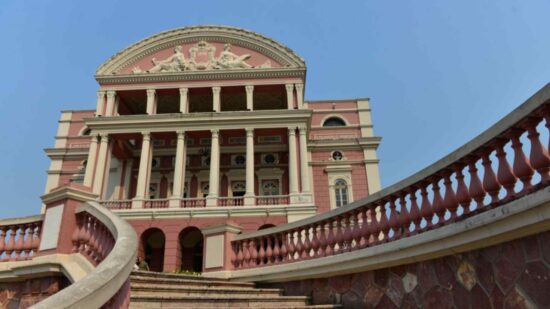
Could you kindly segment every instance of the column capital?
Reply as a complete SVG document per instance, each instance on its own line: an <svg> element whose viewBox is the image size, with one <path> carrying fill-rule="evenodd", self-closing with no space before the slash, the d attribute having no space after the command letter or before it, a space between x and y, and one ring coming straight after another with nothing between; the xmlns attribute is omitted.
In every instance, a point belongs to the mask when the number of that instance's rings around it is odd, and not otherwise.
<svg viewBox="0 0 550 309"><path fill-rule="evenodd" d="M255 129L250 127L246 127L245 130L248 136L248 134L253 134Z"/></svg>
<svg viewBox="0 0 550 309"><path fill-rule="evenodd" d="M154 96L156 93L156 89L147 89L146 92L148 97L150 96Z"/></svg>
<svg viewBox="0 0 550 309"><path fill-rule="evenodd" d="M99 141L100 135L98 134L90 134L91 138L91 142L98 143Z"/></svg>
<svg viewBox="0 0 550 309"><path fill-rule="evenodd" d="M297 91L302 91L303 89L303 85L304 87L303 83L296 83L295 86Z"/></svg>
<svg viewBox="0 0 550 309"><path fill-rule="evenodd" d="M99 99L103 99L104 95L105 97L106 91L102 90L98 90L97 93L97 98Z"/></svg>
<svg viewBox="0 0 550 309"><path fill-rule="evenodd" d="M148 131L144 131L140 133L142 134L144 141L145 139L150 140L151 138L151 133Z"/></svg>
<svg viewBox="0 0 550 309"><path fill-rule="evenodd" d="M295 130L297 129L294 127L288 127L288 135L291 136L295 136L296 134Z"/></svg>
<svg viewBox="0 0 550 309"><path fill-rule="evenodd" d="M106 90L106 94L109 100L110 99L111 99L115 97L116 95L116 91L112 90L108 90L107 92Z"/></svg>
<svg viewBox="0 0 550 309"><path fill-rule="evenodd" d="M245 88L246 93L253 93L254 87L254 85L246 85Z"/></svg>
<svg viewBox="0 0 550 309"><path fill-rule="evenodd" d="M183 88L179 88L179 91L180 95L186 95L188 93L189 89L186 87L181 87Z"/></svg>
<svg viewBox="0 0 550 309"><path fill-rule="evenodd" d="M219 129L211 129L212 138L218 138L219 134Z"/></svg>
<svg viewBox="0 0 550 309"><path fill-rule="evenodd" d="M285 84L286 89L288 92L292 92L292 91L294 88L294 84Z"/></svg>
<svg viewBox="0 0 550 309"><path fill-rule="evenodd" d="M183 139L185 135L185 131L183 130L178 130L176 131L178 139L181 139L179 138Z"/></svg>
<svg viewBox="0 0 550 309"><path fill-rule="evenodd" d="M306 134L307 130L307 127L305 126L299 126L298 129L301 135L302 134Z"/></svg>
<svg viewBox="0 0 550 309"><path fill-rule="evenodd" d="M215 94L219 94L221 90L221 87L219 86L213 86L212 88L212 92Z"/></svg>
<svg viewBox="0 0 550 309"><path fill-rule="evenodd" d="M99 134L101 138L101 142L105 142L105 143L109 141L109 134L107 133L102 133L100 134Z"/></svg>

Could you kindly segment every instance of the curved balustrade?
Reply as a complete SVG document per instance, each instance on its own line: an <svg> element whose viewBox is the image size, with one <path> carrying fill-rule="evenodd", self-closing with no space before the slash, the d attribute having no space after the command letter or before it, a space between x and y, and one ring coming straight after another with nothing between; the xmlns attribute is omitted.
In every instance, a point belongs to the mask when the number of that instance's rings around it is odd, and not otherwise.
<svg viewBox="0 0 550 309"><path fill-rule="evenodd" d="M152 199L148 200L145 200L144 203L144 208L168 208L169 206L169 200L167 199Z"/></svg>
<svg viewBox="0 0 550 309"><path fill-rule="evenodd" d="M271 205L288 205L289 203L289 196L287 195L272 195L268 196L257 196L256 199L256 205L260 206Z"/></svg>
<svg viewBox="0 0 550 309"><path fill-rule="evenodd" d="M325 257L358 250L418 234L456 222L527 195L549 185L550 157L545 146L548 142L541 141L540 131L547 134L550 127L550 86L546 86L522 105L492 127L456 151L416 174L367 198L336 210L282 226L237 236L232 243L233 251L231 261L236 269L266 266Z"/></svg>
<svg viewBox="0 0 550 309"><path fill-rule="evenodd" d="M32 307L36 309L57 308L128 308L129 304L130 291L129 276L134 266L137 253L137 238L132 227L123 220L95 202L90 202L79 205L76 214L77 224L72 236L73 252L83 254L97 267L84 278L72 284L66 288Z"/></svg>
<svg viewBox="0 0 550 309"><path fill-rule="evenodd" d="M118 210L131 209L132 207L132 200L106 200L102 201L98 201L99 204L111 210Z"/></svg>
<svg viewBox="0 0 550 309"><path fill-rule="evenodd" d="M40 214L37 216L33 216L21 218L0 220L0 262L28 260L33 258L36 254L40 243L41 229L43 218Z"/></svg>
<svg viewBox="0 0 550 309"><path fill-rule="evenodd" d="M219 197L218 200L218 206L223 207L239 206L243 206L244 204L244 197Z"/></svg>

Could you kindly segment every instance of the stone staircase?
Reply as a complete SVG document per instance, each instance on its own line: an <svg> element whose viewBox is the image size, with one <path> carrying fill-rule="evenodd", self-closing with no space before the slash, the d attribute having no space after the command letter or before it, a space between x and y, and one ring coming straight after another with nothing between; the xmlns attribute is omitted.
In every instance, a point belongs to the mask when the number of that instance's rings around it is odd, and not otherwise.
<svg viewBox="0 0 550 309"><path fill-rule="evenodd" d="M284 296L282 289L272 289L258 288L252 283L230 281L221 279L209 279L195 276L175 274L136 271L131 274L131 295L130 309L139 309L180 308L276 308L280 309L289 308L313 308L317 309L342 308L338 305L309 305L309 297L303 296Z"/></svg>

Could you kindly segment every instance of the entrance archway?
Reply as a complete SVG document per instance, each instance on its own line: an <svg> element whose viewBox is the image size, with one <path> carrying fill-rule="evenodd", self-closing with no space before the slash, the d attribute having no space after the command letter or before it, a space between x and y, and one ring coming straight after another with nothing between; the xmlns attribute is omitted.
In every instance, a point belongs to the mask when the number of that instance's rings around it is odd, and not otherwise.
<svg viewBox="0 0 550 309"><path fill-rule="evenodd" d="M203 237L202 233L198 228L194 227L188 227L181 231L179 235L179 239L181 251L181 270L186 270L198 272L202 272L203 262Z"/></svg>
<svg viewBox="0 0 550 309"><path fill-rule="evenodd" d="M143 232L141 238L143 249L144 258L148 265L150 271L161 272L163 271L164 258L165 244L165 235L160 229L156 228L152 228Z"/></svg>

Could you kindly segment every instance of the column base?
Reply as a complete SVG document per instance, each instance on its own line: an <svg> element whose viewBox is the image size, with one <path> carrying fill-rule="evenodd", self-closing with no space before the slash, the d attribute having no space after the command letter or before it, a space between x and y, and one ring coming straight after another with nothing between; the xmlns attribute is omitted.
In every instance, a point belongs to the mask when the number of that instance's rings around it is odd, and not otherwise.
<svg viewBox="0 0 550 309"><path fill-rule="evenodd" d="M180 208L181 203L181 199L178 197L173 196L169 198L169 208Z"/></svg>
<svg viewBox="0 0 550 309"><path fill-rule="evenodd" d="M142 209L144 205L144 201L143 198L137 198L137 197L132 200L132 209Z"/></svg>
<svg viewBox="0 0 550 309"><path fill-rule="evenodd" d="M244 206L254 206L256 204L256 200L255 195L248 195L250 196L245 195L244 198Z"/></svg>
<svg viewBox="0 0 550 309"><path fill-rule="evenodd" d="M206 198L206 207L217 207L218 205L218 197L214 197L208 196Z"/></svg>

